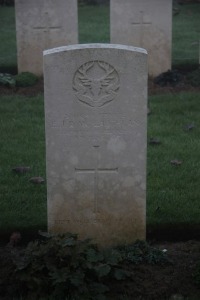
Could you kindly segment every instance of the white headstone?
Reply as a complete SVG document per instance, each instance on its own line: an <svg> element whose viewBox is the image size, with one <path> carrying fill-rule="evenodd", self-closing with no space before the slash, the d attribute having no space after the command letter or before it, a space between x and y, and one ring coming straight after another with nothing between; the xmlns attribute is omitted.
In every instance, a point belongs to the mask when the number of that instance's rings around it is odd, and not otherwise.
<svg viewBox="0 0 200 300"><path fill-rule="evenodd" d="M147 49L148 55L148 64L149 74L152 76L156 76L163 72L171 69L171 51L172 29L172 0L110 0L111 43L119 43Z"/></svg>
<svg viewBox="0 0 200 300"><path fill-rule="evenodd" d="M73 44L78 42L78 33L77 10L77 0L23 0L15 0L16 20L17 46L18 68L18 72L31 72L40 76L43 72L43 50L60 46Z"/></svg>
<svg viewBox="0 0 200 300"><path fill-rule="evenodd" d="M147 98L147 55L145 50L128 46L104 44L90 44L86 45L76 45L44 51L45 116L46 122L46 150L48 201L48 227L50 232L60 233L69 232L78 233L81 238L93 238L95 242L103 246L107 246L133 242L135 239L145 239L145 218L146 156L146 136Z"/></svg>

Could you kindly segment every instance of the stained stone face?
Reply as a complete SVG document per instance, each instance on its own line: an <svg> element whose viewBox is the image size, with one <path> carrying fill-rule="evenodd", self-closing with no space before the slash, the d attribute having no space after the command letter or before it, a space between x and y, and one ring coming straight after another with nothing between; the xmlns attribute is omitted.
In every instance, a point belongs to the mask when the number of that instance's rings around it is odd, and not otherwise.
<svg viewBox="0 0 200 300"><path fill-rule="evenodd" d="M152 76L156 76L161 73L171 69L171 50L172 28L172 0L110 0L111 43L119 43L147 49L148 55L148 64L149 74Z"/></svg>
<svg viewBox="0 0 200 300"><path fill-rule="evenodd" d="M77 0L55 0L57 1L49 0L15 0L16 22L17 44L18 68L18 73L28 71L38 75L43 74L43 50L56 47L77 43L78 38L77 15Z"/></svg>
<svg viewBox="0 0 200 300"><path fill-rule="evenodd" d="M48 227L50 232L59 233L69 232L78 233L81 238L93 238L99 245L106 246L132 242L137 239L145 239L145 212L146 164L146 121L147 111L146 107L147 97L147 55L145 50L137 48L118 45L98 44L76 45L44 51L45 118L46 122L46 149L48 200Z"/></svg>

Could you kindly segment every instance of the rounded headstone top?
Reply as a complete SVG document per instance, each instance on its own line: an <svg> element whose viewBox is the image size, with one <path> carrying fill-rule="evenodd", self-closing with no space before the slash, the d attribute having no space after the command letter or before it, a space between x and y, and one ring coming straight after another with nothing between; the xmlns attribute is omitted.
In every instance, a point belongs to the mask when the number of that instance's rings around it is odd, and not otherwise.
<svg viewBox="0 0 200 300"><path fill-rule="evenodd" d="M109 49L124 50L142 53L147 55L147 51L143 48L136 47L125 45L119 44L115 44L97 43L93 43L91 44L78 44L66 46L59 47L50 49L43 51L43 55L45 56L46 55L53 54L66 51L80 50L87 49Z"/></svg>

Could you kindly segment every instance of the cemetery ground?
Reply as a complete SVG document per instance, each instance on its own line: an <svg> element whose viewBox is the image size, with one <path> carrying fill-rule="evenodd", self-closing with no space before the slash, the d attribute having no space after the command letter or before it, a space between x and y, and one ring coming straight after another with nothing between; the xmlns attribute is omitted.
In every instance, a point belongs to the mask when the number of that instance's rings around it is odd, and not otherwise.
<svg viewBox="0 0 200 300"><path fill-rule="evenodd" d="M130 272L131 277L117 282L112 279L107 279L109 288L108 299L171 299L199 299L200 295L199 284L195 276L200 258L199 226L200 222L199 203L199 187L200 167L198 150L199 146L200 122L199 124L200 98L199 89L188 85L188 92L184 88L170 86L162 88L150 82L150 92L149 105L151 112L148 117L148 147L147 190L147 240L152 246L162 250L166 249L168 257L172 263L164 262L152 264L143 262L138 264L127 262L122 263L124 269ZM46 184L36 184L29 182L31 178L40 176L45 179L45 153L43 99L42 89L43 85L41 80L35 86L22 88L0 87L1 97L0 105L1 115L1 195L1 237L0 260L0 286L2 290L1 299L14 299L5 297L5 279L7 279L9 290L12 291L12 285L10 281L13 265L12 259L13 255L20 253L28 241L37 237L38 229L46 231ZM18 235L11 238L11 244L7 243L13 231L19 231L23 240L18 242ZM24 170L12 170L16 167L24 166L31 167Z"/></svg>
<svg viewBox="0 0 200 300"><path fill-rule="evenodd" d="M164 262L154 264L145 262L137 264L128 262L122 264L123 268L131 273L131 277L117 283L112 279L107 279L110 291L107 295L108 299L171 299L199 299L199 284L195 276L200 257L199 226L200 222L199 205L199 179L200 175L199 148L200 125L199 120L200 102L200 89L191 85L182 71L182 80L174 88L173 83L163 87L149 80L149 101L150 113L148 117L148 136L147 199L147 240L152 246L162 250L166 249L168 257L172 263ZM10 87L0 86L1 136L1 209L1 221L0 276L0 286L2 290L1 299L13 299L5 296L8 290L12 291L12 285L5 291L5 281L10 284L10 279L13 268L12 261L13 254L20 254L28 240L36 238L38 229L46 231L46 184L32 183L30 179L38 176L45 179L45 158L44 125L43 90L43 82L41 78L34 86L26 87ZM18 236L11 237L11 244L8 244L10 236L15 231L20 231L23 240L18 243ZM24 165L27 169L13 169Z"/></svg>
<svg viewBox="0 0 200 300"><path fill-rule="evenodd" d="M167 85L163 87L149 80L149 103L150 113L148 117L147 185L147 242L162 251L156 253L142 246L133 258L134 263L127 259L118 264L122 269L130 272L126 279L116 281L108 276L102 279L111 291L106 294L108 299L118 299L122 300L139 299L200 299L198 264L200 260L200 228L199 185L200 171L199 150L200 122L199 118L200 108L200 88L196 86L188 79L197 65L196 54L198 50L197 45L191 46L196 40L196 36L192 36L192 21L196 24L197 20L194 16L198 12L199 6L195 5L181 6L181 11L174 20L174 41L173 45L174 64L182 77L177 84L177 73L172 73L160 78L160 83L168 81ZM33 87L10 87L0 86L1 141L0 154L1 159L0 168L0 204L1 208L0 229L1 238L0 257L0 299L10 299L23 300L32 298L9 296L16 287L12 285L10 278L13 271L13 257L19 257L28 241L37 237L38 230L46 231L46 183L34 182L29 179L36 177L45 178L45 147L43 93L43 82L41 78ZM8 45L6 49L0 51L5 54L1 60L1 67L0 72L13 72L16 68L16 48L14 38L14 23L4 19L5 29ZM88 25L87 19L92 16L97 8L91 6L89 17L85 6L80 8L81 30L81 42L108 42L108 33L106 25L102 34L97 27L95 39L85 33L94 25ZM105 16L106 8L101 6L99 16ZM181 31L186 35L187 45L184 44L184 38L179 37ZM191 59L185 63L184 59L189 50ZM160 259L164 252L170 261ZM21 241L19 235L10 235L16 231L21 233ZM13 8L4 8L9 15ZM25 169L14 169L17 167L28 167ZM0 47L6 47L6 43L2 43ZM106 18L104 23L108 22L108 12ZM139 261L146 256L146 260Z"/></svg>

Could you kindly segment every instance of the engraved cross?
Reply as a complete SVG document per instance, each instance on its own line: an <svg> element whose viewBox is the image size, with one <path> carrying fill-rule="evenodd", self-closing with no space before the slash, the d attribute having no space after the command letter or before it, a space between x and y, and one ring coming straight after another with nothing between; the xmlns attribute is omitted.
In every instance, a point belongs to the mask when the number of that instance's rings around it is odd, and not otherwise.
<svg viewBox="0 0 200 300"><path fill-rule="evenodd" d="M45 12L44 17L44 25L38 26L34 26L33 29L39 31L41 31L45 33L45 47L49 47L50 35L51 31L59 31L61 28L61 26L52 26L51 23L52 23L48 13L49 12Z"/></svg>
<svg viewBox="0 0 200 300"><path fill-rule="evenodd" d="M96 144L92 147L95 149L97 157L96 162L94 168L75 168L75 172L78 173L83 173L94 174L94 213L98 213L98 197L99 191L98 187L99 177L99 173L109 174L118 173L118 167L114 167L114 168L107 167L101 168L99 167L100 155L99 151L98 151L100 146Z"/></svg>
<svg viewBox="0 0 200 300"><path fill-rule="evenodd" d="M131 22L132 25L139 26L140 30L140 46L143 46L143 37L144 39L143 32L143 26L148 26L152 25L152 22L145 22L144 19L144 12L142 11L140 11L140 18L139 22Z"/></svg>

